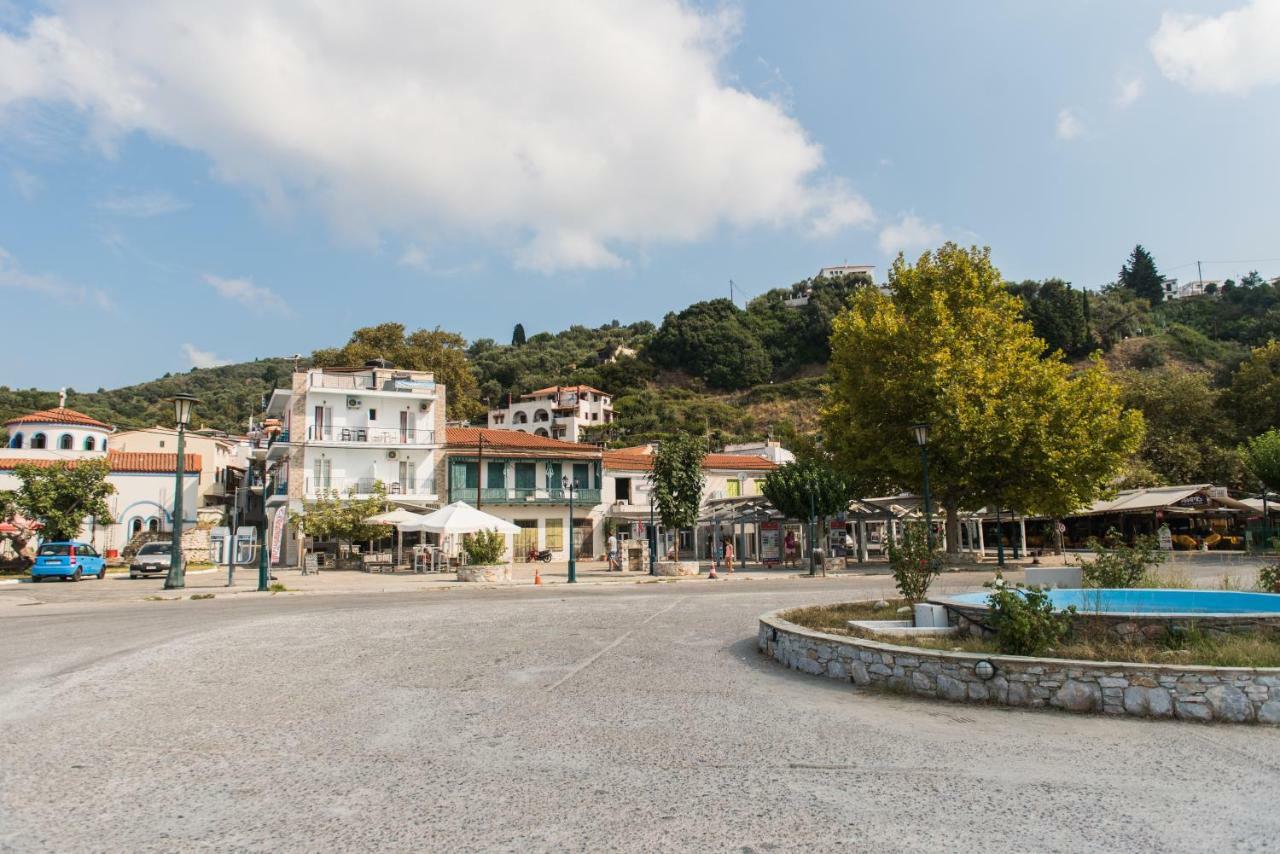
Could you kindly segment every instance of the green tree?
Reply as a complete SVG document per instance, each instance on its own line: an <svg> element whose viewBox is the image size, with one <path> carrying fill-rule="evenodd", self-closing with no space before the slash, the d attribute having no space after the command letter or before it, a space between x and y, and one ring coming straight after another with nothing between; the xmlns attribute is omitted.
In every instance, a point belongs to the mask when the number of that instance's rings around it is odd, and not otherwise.
<svg viewBox="0 0 1280 854"><path fill-rule="evenodd" d="M106 479L111 470L107 459L99 458L43 465L32 462L20 463L13 469L20 487L2 504L7 504L11 517L13 510L42 524L42 540L72 540L78 537L87 519L93 519L98 524L110 524L113 520L106 498L117 491Z"/></svg>
<svg viewBox="0 0 1280 854"><path fill-rule="evenodd" d="M385 323L375 326L357 329L344 347L317 350L312 358L315 365L323 367L360 366L371 360L384 359L399 368L433 372L437 381L447 386L447 415L453 419L465 419L481 415L486 410L478 396L478 382L467 357L466 341L462 336L436 328L431 330L421 329L409 334L401 323Z"/></svg>
<svg viewBox="0 0 1280 854"><path fill-rule="evenodd" d="M301 529L305 535L314 539L335 541L348 544L375 540L386 536L391 529L389 525L368 521L371 517L384 511L387 505L385 488L381 481L375 481L371 495L357 499L353 486L344 497L338 490L326 490L318 499L305 505L302 512L291 514L290 522Z"/></svg>
<svg viewBox="0 0 1280 854"><path fill-rule="evenodd" d="M1264 346L1253 349L1247 359L1240 364L1232 376L1229 390L1224 395L1224 410L1233 414L1243 432L1252 435L1280 426L1280 341L1272 340Z"/></svg>
<svg viewBox="0 0 1280 854"><path fill-rule="evenodd" d="M521 323L517 323L513 330L511 345L514 347L523 347L526 343L526 335L524 327Z"/></svg>
<svg viewBox="0 0 1280 854"><path fill-rule="evenodd" d="M726 298L693 304L679 313L668 313L648 348L647 355L658 366L674 370L682 370L704 379L708 386L719 389L739 389L767 381L771 372L771 362L760 341L746 321L744 312Z"/></svg>
<svg viewBox="0 0 1280 854"><path fill-rule="evenodd" d="M1120 272L1118 278L1118 284L1154 305L1163 301L1164 281L1156 266L1153 256L1141 245L1137 244Z"/></svg>
<svg viewBox="0 0 1280 854"><path fill-rule="evenodd" d="M1243 446L1242 451L1249 472L1263 487L1268 492L1280 492L1280 430L1272 429L1260 435L1248 439Z"/></svg>
<svg viewBox="0 0 1280 854"><path fill-rule="evenodd" d="M815 521L822 520L823 529L828 518L846 510L852 495L847 480L826 461L808 459L782 465L767 474L761 491L774 507L788 518ZM810 550L816 544L810 541Z"/></svg>
<svg viewBox="0 0 1280 854"><path fill-rule="evenodd" d="M1023 317L1031 322L1035 334L1044 340L1048 351L1059 351L1069 358L1085 355L1093 349L1086 314L1086 301L1062 279L1049 279L1040 282L1029 280L1008 287L1024 302Z"/></svg>
<svg viewBox="0 0 1280 854"><path fill-rule="evenodd" d="M1070 513L1104 493L1142 437L1142 415L1121 408L1117 386L1099 359L1076 372L1055 352L1041 359L1045 344L1019 316L1021 303L1007 291L987 249L965 249L949 243L910 266L900 255L891 268L888 296L870 288L856 293L851 308L837 319L832 340L831 380L823 412L823 428L829 450L857 493L865 495L896 489L918 490L921 479L919 450L908 431L912 423L927 422L932 426L928 448L932 488L946 511L948 549L959 549L959 509L994 505L1053 516Z"/></svg>
<svg viewBox="0 0 1280 854"><path fill-rule="evenodd" d="M705 440L701 437L686 433L676 433L659 444L653 456L653 465L649 478L663 526L669 529L680 530L692 528L697 523L705 481L702 464L707 450Z"/></svg>

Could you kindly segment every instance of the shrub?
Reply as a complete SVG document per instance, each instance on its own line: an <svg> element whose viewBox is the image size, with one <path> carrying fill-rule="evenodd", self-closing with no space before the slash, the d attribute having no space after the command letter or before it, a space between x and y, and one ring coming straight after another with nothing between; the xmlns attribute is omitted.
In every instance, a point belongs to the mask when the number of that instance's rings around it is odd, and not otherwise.
<svg viewBox="0 0 1280 854"><path fill-rule="evenodd" d="M1261 568L1258 575L1257 588L1263 592L1272 593L1280 593L1280 563L1273 562L1266 565Z"/></svg>
<svg viewBox="0 0 1280 854"><path fill-rule="evenodd" d="M504 536L495 530L489 531L482 530L465 536L463 546L468 558L469 563L475 565L492 565L500 562L506 550Z"/></svg>
<svg viewBox="0 0 1280 854"><path fill-rule="evenodd" d="M896 586L901 596L911 605L924 599L933 580L940 574L942 562L941 553L935 548L930 548L925 527L921 522L906 525L900 542L889 544L889 560Z"/></svg>
<svg viewBox="0 0 1280 854"><path fill-rule="evenodd" d="M1102 543L1091 537L1087 545L1094 552L1095 558L1088 563L1083 564L1083 575L1086 586L1100 588L1129 588L1139 586L1148 576L1150 569L1164 561L1167 555L1158 548L1156 537L1139 535L1133 547L1123 543L1118 532L1113 528L1108 533Z"/></svg>
<svg viewBox="0 0 1280 854"><path fill-rule="evenodd" d="M990 612L989 621L996 634L996 643L1003 653L1018 655L1038 655L1055 646L1069 633L1075 608L1071 607L1060 613L1055 610L1046 592L1034 588L1008 587L1002 576L998 575L991 585L993 591L989 598Z"/></svg>

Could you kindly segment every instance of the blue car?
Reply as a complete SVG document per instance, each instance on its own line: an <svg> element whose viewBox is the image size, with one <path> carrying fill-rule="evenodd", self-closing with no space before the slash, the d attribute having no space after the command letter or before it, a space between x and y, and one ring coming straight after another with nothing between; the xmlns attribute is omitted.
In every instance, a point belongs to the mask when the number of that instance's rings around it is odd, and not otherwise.
<svg viewBox="0 0 1280 854"><path fill-rule="evenodd" d="M39 547L34 564L31 569L32 582L38 582L47 577L55 577L79 581L82 576L92 576L101 579L105 576L106 567L105 560L90 544L76 541L44 543Z"/></svg>

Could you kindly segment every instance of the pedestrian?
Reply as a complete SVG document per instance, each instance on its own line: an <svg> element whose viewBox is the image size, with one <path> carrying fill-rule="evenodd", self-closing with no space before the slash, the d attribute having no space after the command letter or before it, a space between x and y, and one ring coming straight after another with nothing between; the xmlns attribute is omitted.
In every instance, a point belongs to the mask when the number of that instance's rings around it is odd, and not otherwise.
<svg viewBox="0 0 1280 854"><path fill-rule="evenodd" d="M788 563L794 564L798 561L797 552L797 543L794 531L788 530L784 540L784 544L786 559Z"/></svg>
<svg viewBox="0 0 1280 854"><path fill-rule="evenodd" d="M725 540L724 553L725 566L731 575L734 571L734 559L735 555L734 545L732 539Z"/></svg>
<svg viewBox="0 0 1280 854"><path fill-rule="evenodd" d="M620 570L620 565L618 559L618 540L616 534L611 533L607 541L608 563L608 571Z"/></svg>

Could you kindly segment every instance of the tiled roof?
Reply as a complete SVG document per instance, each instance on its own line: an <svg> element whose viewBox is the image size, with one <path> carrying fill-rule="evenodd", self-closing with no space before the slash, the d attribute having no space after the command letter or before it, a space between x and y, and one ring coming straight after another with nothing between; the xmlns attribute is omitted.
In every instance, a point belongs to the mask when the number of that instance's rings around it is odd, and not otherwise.
<svg viewBox="0 0 1280 854"><path fill-rule="evenodd" d="M112 473L174 473L177 459L176 454L144 452L123 452L111 450L106 454ZM13 469L20 464L26 463L40 467L51 466L61 462L66 462L73 467L80 459L98 459L102 457L80 457L67 460L52 458L0 458L0 471ZM199 454L185 454L185 473L199 473L201 469L201 458Z"/></svg>
<svg viewBox="0 0 1280 854"><path fill-rule="evenodd" d="M514 430L501 430L481 428L467 428L449 427L446 431L446 444L450 447L476 448L482 436L486 450L554 451L593 456L600 454L599 448L593 445L568 442Z"/></svg>
<svg viewBox="0 0 1280 854"><path fill-rule="evenodd" d="M575 386L554 386L532 391L528 393L521 395L521 399L525 399L540 396L554 394L558 392L583 393L589 392L608 396L608 393L586 385L577 385Z"/></svg>
<svg viewBox="0 0 1280 854"><path fill-rule="evenodd" d="M5 422L6 426L15 424L40 423L61 424L96 427L104 429L112 429L109 425L77 411L64 407L57 407L50 409L37 411L10 420Z"/></svg>
<svg viewBox="0 0 1280 854"><path fill-rule="evenodd" d="M770 471L776 468L776 464L762 457L747 455L713 453L705 456L702 465L704 469L738 471L743 470ZM649 470L653 463L653 456L644 445L637 448L628 448L603 452L605 468L621 470Z"/></svg>

